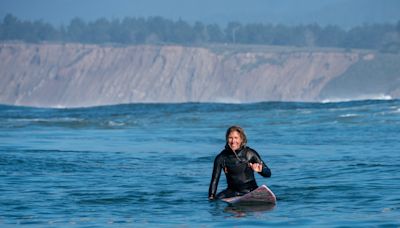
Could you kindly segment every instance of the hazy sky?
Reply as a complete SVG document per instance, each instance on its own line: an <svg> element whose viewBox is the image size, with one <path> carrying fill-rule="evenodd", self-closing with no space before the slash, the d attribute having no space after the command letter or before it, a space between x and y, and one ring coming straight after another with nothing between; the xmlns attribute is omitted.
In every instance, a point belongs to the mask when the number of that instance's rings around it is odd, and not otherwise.
<svg viewBox="0 0 400 228"><path fill-rule="evenodd" d="M400 0L0 0L0 14L1 20L8 12L22 19L35 20L39 19L56 24L68 24L72 18L77 17L92 21L101 17L111 18L138 17L159 16L176 20L180 18L189 22L200 21L207 23L217 23L222 24L232 21L238 21L244 23L257 22L268 23L301 24L318 23L322 25L333 24L349 27L366 23L376 23L388 22L395 23L400 20Z"/></svg>

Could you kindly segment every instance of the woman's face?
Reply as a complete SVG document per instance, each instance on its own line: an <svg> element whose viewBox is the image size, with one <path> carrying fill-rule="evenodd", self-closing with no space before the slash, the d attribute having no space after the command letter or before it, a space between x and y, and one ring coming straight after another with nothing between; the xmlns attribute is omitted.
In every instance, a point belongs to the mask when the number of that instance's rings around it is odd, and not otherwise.
<svg viewBox="0 0 400 228"><path fill-rule="evenodd" d="M240 148L242 144L243 140L240 135L239 132L235 131L232 131L228 136L228 144L230 148L234 151Z"/></svg>

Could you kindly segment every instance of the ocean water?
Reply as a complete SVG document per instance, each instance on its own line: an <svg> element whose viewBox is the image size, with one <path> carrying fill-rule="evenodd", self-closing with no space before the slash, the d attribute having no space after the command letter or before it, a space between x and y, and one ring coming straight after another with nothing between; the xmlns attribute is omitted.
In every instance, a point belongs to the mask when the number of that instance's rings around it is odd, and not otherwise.
<svg viewBox="0 0 400 228"><path fill-rule="evenodd" d="M135 104L73 109L48 109L6 106L0 106L0 227L12 227L23 224L38 227L100 227L104 226L129 227L231 227L239 226L254 227L264 226L299 227L400 227L400 100L367 100L338 103L294 103L276 102L248 104ZM276 194L278 201L276 206L250 207L234 207L220 201L209 202L207 198L213 160L223 147L225 130L232 124L241 125L246 131L249 141L248 145L257 150L272 171L272 177L267 179L257 176L257 184L266 184ZM225 177L221 176L219 190L225 188Z"/></svg>

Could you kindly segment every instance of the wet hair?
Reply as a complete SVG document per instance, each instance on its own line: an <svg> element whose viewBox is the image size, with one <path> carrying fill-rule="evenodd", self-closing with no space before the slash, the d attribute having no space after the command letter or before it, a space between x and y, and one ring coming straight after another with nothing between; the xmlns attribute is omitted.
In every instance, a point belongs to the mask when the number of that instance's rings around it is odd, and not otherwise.
<svg viewBox="0 0 400 228"><path fill-rule="evenodd" d="M241 126L234 125L234 126L229 127L226 132L226 143L228 143L228 138L230 133L235 131L238 132L241 137L242 141L241 147L242 146L243 146L247 144L247 138L243 128L239 127Z"/></svg>

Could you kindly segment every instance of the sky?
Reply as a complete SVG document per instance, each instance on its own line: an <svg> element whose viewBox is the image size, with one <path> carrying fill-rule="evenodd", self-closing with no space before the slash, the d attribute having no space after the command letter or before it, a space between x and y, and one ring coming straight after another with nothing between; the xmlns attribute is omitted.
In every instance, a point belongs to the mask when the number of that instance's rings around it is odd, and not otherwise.
<svg viewBox="0 0 400 228"><path fill-rule="evenodd" d="M174 20L182 19L190 23L196 22L224 24L233 21L244 23L263 23L295 25L316 23L322 25L332 24L347 28L368 23L397 23L400 19L400 0L0 0L0 19L10 13L23 20L42 20L56 25L67 24L75 17L79 17L87 21L92 21L104 17L110 19L121 19L125 17L141 17L160 16Z"/></svg>

